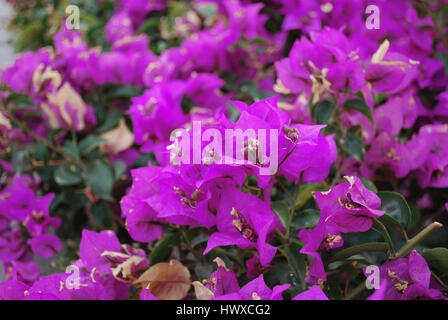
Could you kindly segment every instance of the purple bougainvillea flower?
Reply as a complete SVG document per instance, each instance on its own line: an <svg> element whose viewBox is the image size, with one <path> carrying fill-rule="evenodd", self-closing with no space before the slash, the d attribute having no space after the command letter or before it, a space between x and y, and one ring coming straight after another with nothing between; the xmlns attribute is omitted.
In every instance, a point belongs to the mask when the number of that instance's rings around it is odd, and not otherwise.
<svg viewBox="0 0 448 320"><path fill-rule="evenodd" d="M225 105L227 99L220 91L220 90L224 84L224 81L214 74L204 73L192 73L191 77L187 82L185 90L189 98L200 108L212 109L216 109Z"/></svg>
<svg viewBox="0 0 448 320"><path fill-rule="evenodd" d="M390 99L385 103L375 109L374 113L376 128L379 132L385 132L390 136L394 136L399 134L402 128L408 128L412 126L417 119L418 107L418 98L409 92L400 96L396 96Z"/></svg>
<svg viewBox="0 0 448 320"><path fill-rule="evenodd" d="M448 117L448 88L446 88L444 92L437 96L438 103L435 109L434 110L434 114L437 115L444 117Z"/></svg>
<svg viewBox="0 0 448 320"><path fill-rule="evenodd" d="M22 282L17 280L5 280L7 281L0 282L0 300L22 300L25 298L27 290L29 289L29 286Z"/></svg>
<svg viewBox="0 0 448 320"><path fill-rule="evenodd" d="M98 273L98 275L107 275L112 274L114 278L124 283L131 283L136 280L143 271L149 267L149 262L143 249L136 249L129 245L120 245L117 237L115 233L109 230L102 231L97 233L87 230L83 230L80 248L80 267L84 267L93 274ZM107 282L103 285L113 285Z"/></svg>
<svg viewBox="0 0 448 320"><path fill-rule="evenodd" d="M278 96L259 101L249 106L239 102L232 103L242 112L233 129L246 131L251 130L266 130L266 144L258 147L262 149L255 163L244 164L254 170L258 176L258 184L261 188L267 186L271 176L266 174L259 174L260 168L267 169L274 174L284 175L288 179L297 182L303 172L303 182L311 182L316 183L325 179L336 156L336 146L332 136L325 137L319 131L326 126L299 124L290 124L291 120L286 112L278 108ZM277 148L271 141L276 138L269 135L273 129L278 133ZM247 139L248 147L254 146L254 140ZM276 157L277 166L274 165L274 157ZM256 140L261 141L260 137L256 135Z"/></svg>
<svg viewBox="0 0 448 320"><path fill-rule="evenodd" d="M61 128L72 129L76 131L81 131L95 124L96 120L93 108L85 103L79 93L71 86L69 82L65 82L56 92L48 93L45 100L40 105L44 115L47 119L51 128L56 129Z"/></svg>
<svg viewBox="0 0 448 320"><path fill-rule="evenodd" d="M383 215L384 211L378 209L381 205L380 198L373 192L364 187L360 179L355 176L345 176L347 182L342 184L337 185L327 192L314 192L315 199L322 213L326 215L326 220L336 225L341 232L363 232L369 230L372 225L372 218L377 218Z"/></svg>
<svg viewBox="0 0 448 320"><path fill-rule="evenodd" d="M209 228L215 224L215 216L209 211L208 204L211 195L205 186L198 187L195 183L191 183L172 168L150 167L145 170L139 170L135 175L134 181L144 187L138 192L145 192L144 195L139 196L153 211L157 212L157 218L168 221L175 224L195 226L202 225Z"/></svg>
<svg viewBox="0 0 448 320"><path fill-rule="evenodd" d="M372 300L410 300L445 299L440 290L434 289L430 287L431 276L431 272L424 258L413 249L408 258L401 258L387 263L380 267L380 281L379 288L367 299Z"/></svg>
<svg viewBox="0 0 448 320"><path fill-rule="evenodd" d="M279 169L279 174L283 174L287 179L298 182L303 171L302 182L309 182L316 183L320 182L326 178L329 172L330 168L336 157L336 145L332 136L326 137L319 132L326 125L312 125L299 124L283 127L279 145L280 155L283 151L283 157L279 156L281 165ZM288 153L284 154L285 150Z"/></svg>
<svg viewBox="0 0 448 320"><path fill-rule="evenodd" d="M151 181L154 177L155 170L152 166L147 168L141 168L132 170L131 172L133 179L133 187L128 191L127 195L122 198L121 203L121 207L123 214L126 218L126 226L129 233L134 240L143 242L147 242L155 240L161 237L163 233L163 230L161 224L164 220L157 217L157 212L145 202L146 199L152 196L154 192L151 187Z"/></svg>
<svg viewBox="0 0 448 320"><path fill-rule="evenodd" d="M56 253L60 251L62 247L62 244L60 240L57 236L49 234L39 235L30 239L28 243L31 247L34 253L39 256L45 258L50 258Z"/></svg>
<svg viewBox="0 0 448 320"><path fill-rule="evenodd" d="M370 63L366 65L365 74L366 72L366 79L371 86L373 92L378 93L393 93L401 91L405 88L416 78L418 74L416 66L419 62L407 58L401 54L393 52L388 52L390 44L389 40L385 40L373 55Z"/></svg>
<svg viewBox="0 0 448 320"><path fill-rule="evenodd" d="M260 262L260 258L258 254L254 253L253 257L247 260L246 263L247 270L247 274L246 275L248 279L253 278L259 275L264 271L269 269L273 267L270 265L262 266Z"/></svg>
<svg viewBox="0 0 448 320"><path fill-rule="evenodd" d="M418 134L416 141L422 145L427 146L428 151L425 159L421 167L417 168L417 174L421 187L432 187L441 188L448 187L448 148L446 148L448 141L448 124L435 124L433 125L427 125L421 128Z"/></svg>
<svg viewBox="0 0 448 320"><path fill-rule="evenodd" d="M279 97L274 95L274 97L259 101L249 106L240 102L232 102L242 113L233 128L236 136L240 132L245 132L241 135L247 134L244 139L242 148L237 147L232 155L226 154L227 157L233 157L234 163L238 163L253 171L258 177L258 185L265 188L270 179L270 175L275 174L278 169L278 165L288 152L279 146L278 133L283 126L289 124L290 120L286 113L282 110L278 109L277 105ZM261 174L261 168L266 169L268 174ZM245 151L243 155L239 154L241 150ZM260 132L265 132L264 138ZM246 133L252 133L251 135Z"/></svg>
<svg viewBox="0 0 448 320"><path fill-rule="evenodd" d="M95 267L101 274L106 274L111 273L110 264L109 260L102 254L107 251L112 252L121 252L121 245L115 233L110 230L105 230L98 233L87 230L83 230L80 246L80 257L87 269L92 271Z"/></svg>
<svg viewBox="0 0 448 320"><path fill-rule="evenodd" d="M32 262L34 254L44 258L49 258L61 250L62 244L58 237L48 233L50 227L55 229L59 227L62 219L49 216L49 206L55 194L48 194L38 198L33 189L38 187L39 181L25 175L23 176L15 175L11 185L3 189L0 193L0 261L4 261L4 269L6 278L25 282L27 284L31 284L40 277L40 271L38 265ZM19 227L18 224L22 224L23 228Z"/></svg>
<svg viewBox="0 0 448 320"><path fill-rule="evenodd" d="M15 92L24 94L33 95L33 76L39 65L46 66L50 64L52 51L47 48L41 48L37 53L29 52L21 53L15 60L14 65L4 70L2 77L5 84L12 88Z"/></svg>
<svg viewBox="0 0 448 320"><path fill-rule="evenodd" d="M78 260L72 265L70 270L65 273L51 275L42 277L29 288L25 293L25 299L30 300L119 300L126 299L129 294L129 285L117 280L111 275L106 276L101 274L94 268L91 273L87 272L81 260Z"/></svg>
<svg viewBox="0 0 448 320"><path fill-rule="evenodd" d="M267 203L259 199L252 195L244 193L235 188L229 188L222 189L222 196L218 210L217 219L217 224L218 232L213 233L209 239L204 254L208 253L213 248L220 246L236 245L243 249L247 249L254 246L259 252L261 266L266 266L273 258L276 252L276 248L267 243L268 236L274 229L276 225L276 217Z"/></svg>
<svg viewBox="0 0 448 320"><path fill-rule="evenodd" d="M218 266L217 270L210 275L209 279L203 281L205 287L213 293L214 297L218 297L238 292L240 288L234 271L227 268L224 262L221 258L217 258L213 261L216 262Z"/></svg>
<svg viewBox="0 0 448 320"><path fill-rule="evenodd" d="M2 191L0 199L0 208L2 208L2 214L12 220L26 221L27 217L32 215L34 210L44 216L48 216L48 209L51 202L54 197L54 194L48 194L39 199L36 196L32 189L25 185L23 177L17 175L14 177L13 184L8 188Z"/></svg>
<svg viewBox="0 0 448 320"><path fill-rule="evenodd" d="M252 39L261 36L266 33L264 25L268 18L267 14L260 14L260 10L265 6L261 3L244 5L238 1L228 1L223 4L229 16L229 28L234 31L238 31L245 35L248 39Z"/></svg>
<svg viewBox="0 0 448 320"><path fill-rule="evenodd" d="M361 167L361 174L366 177L372 177L376 170L383 166L394 172L397 178L402 178L407 176L411 171L423 166L430 148L430 144L421 142L417 135L410 140L403 144L398 142L395 138L391 137L386 133L382 131L371 143L371 147L366 156L366 161Z"/></svg>
<svg viewBox="0 0 448 320"><path fill-rule="evenodd" d="M132 35L134 32L132 21L129 15L126 11L120 11L115 14L111 18L108 22L105 27L105 32L106 38L111 44L118 40L126 36Z"/></svg>
<svg viewBox="0 0 448 320"><path fill-rule="evenodd" d="M279 61L275 63L278 75L278 80L274 89L279 92L284 93L293 93L298 94L305 92L308 94L313 93L313 103L317 102L325 95L343 89L349 89L356 92L362 88L365 82L362 67L358 60L359 56L355 53L355 49L345 35L339 30L326 27L320 33L315 32L311 33L311 42L307 37L303 37L294 43L288 58Z"/></svg>
<svg viewBox="0 0 448 320"><path fill-rule="evenodd" d="M53 299L62 300L104 300L108 298L111 299L110 294L105 289L101 282L96 280L88 274L81 272L78 279L73 279L73 283L70 278L70 274L57 274L41 277L29 290L28 294L34 299L49 299L48 295L52 295ZM39 295L43 295L43 297L39 297Z"/></svg>
<svg viewBox="0 0 448 320"><path fill-rule="evenodd" d="M131 283L137 279L141 273L149 267L149 260L147 259L145 251L141 249L136 249L129 245L122 245L121 252L104 251L101 255L107 259L110 263L110 267L113 275L116 279L126 283Z"/></svg>
<svg viewBox="0 0 448 320"><path fill-rule="evenodd" d="M299 294L292 299L293 300L329 300L328 298L319 286L315 285L316 286L313 286L309 289Z"/></svg>
<svg viewBox="0 0 448 320"><path fill-rule="evenodd" d="M27 284L31 284L35 282L40 276L40 268L36 263L32 262L28 262L12 261L4 264L5 276L6 279L17 280L22 281Z"/></svg>
<svg viewBox="0 0 448 320"><path fill-rule="evenodd" d="M309 231L304 228L300 230L299 235L300 239L305 242L305 246L299 251L302 253L308 255L310 262L308 272L305 280L311 284L322 284L326 278L326 274L322 259L320 254L325 251L343 246L343 239L337 227L332 223L327 221L327 217L323 212L317 225L313 230Z"/></svg>
<svg viewBox="0 0 448 320"><path fill-rule="evenodd" d="M345 89L349 89L354 92L361 90L365 83L364 72L361 65L358 61L347 60L333 65L330 67L327 75L327 79L331 84L332 90L339 91Z"/></svg>
<svg viewBox="0 0 448 320"><path fill-rule="evenodd" d="M160 224L160 219L157 218L157 213L148 205L144 201L137 199L133 199L126 195L122 200L121 205L123 212L127 212L126 219L126 227L130 235L134 240L142 242L148 242L156 240L162 236L163 232L162 226Z"/></svg>
<svg viewBox="0 0 448 320"><path fill-rule="evenodd" d="M24 255L26 254L29 248L26 244L25 240L24 240L19 226L11 230L2 231L0 238L0 261L8 262L20 259Z"/></svg>
<svg viewBox="0 0 448 320"><path fill-rule="evenodd" d="M157 149L156 146L162 142L168 142L172 131L181 127L186 121L186 117L182 114L181 101L184 91L185 84L179 81L177 82L165 82L160 84L145 92L142 96L138 97L132 98L132 104L128 112L131 116L134 128L135 141L139 144L143 144L142 151L153 151Z"/></svg>
<svg viewBox="0 0 448 320"><path fill-rule="evenodd" d="M251 281L241 288L238 292L230 294L225 295L215 298L217 300L283 300L282 293L291 286L288 284L275 286L272 290L266 286L263 275L261 275L255 279Z"/></svg>

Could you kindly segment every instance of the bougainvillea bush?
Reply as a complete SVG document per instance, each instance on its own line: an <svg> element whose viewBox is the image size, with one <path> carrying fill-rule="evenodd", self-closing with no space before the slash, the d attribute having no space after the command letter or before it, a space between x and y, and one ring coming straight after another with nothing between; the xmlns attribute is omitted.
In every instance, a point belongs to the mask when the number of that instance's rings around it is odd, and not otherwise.
<svg viewBox="0 0 448 320"><path fill-rule="evenodd" d="M331 0L198 0L186 1L146 0L84 1L9 1L15 12L8 25L15 35L16 60L0 72L0 259L3 269L0 299L125 299L230 300L448 299L448 161L448 0L427 1Z"/></svg>

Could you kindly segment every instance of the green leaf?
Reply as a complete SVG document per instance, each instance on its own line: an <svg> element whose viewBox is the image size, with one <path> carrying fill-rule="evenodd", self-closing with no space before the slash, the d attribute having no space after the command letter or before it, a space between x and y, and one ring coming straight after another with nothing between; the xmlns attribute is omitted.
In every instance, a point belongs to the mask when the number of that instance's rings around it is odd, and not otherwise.
<svg viewBox="0 0 448 320"><path fill-rule="evenodd" d="M92 134L89 135L80 141L79 146L79 150L82 154L86 154L91 152L92 151L102 143L105 141L104 139Z"/></svg>
<svg viewBox="0 0 448 320"><path fill-rule="evenodd" d="M233 122L236 123L239 118L241 114L241 113L237 108L236 106L231 103L228 103L227 106L228 111L229 115L229 119Z"/></svg>
<svg viewBox="0 0 448 320"><path fill-rule="evenodd" d="M114 176L116 181L120 179L124 172L126 171L127 167L126 163L120 160L119 160L112 162L112 166L114 171Z"/></svg>
<svg viewBox="0 0 448 320"><path fill-rule="evenodd" d="M273 96L272 92L264 91L260 91L260 90L256 84L252 82L244 82L240 87L240 91L246 94L247 94L255 100L262 100Z"/></svg>
<svg viewBox="0 0 448 320"><path fill-rule="evenodd" d="M328 296L330 300L342 300L344 296L341 287L336 283L332 281L328 282L328 290L325 290L326 295Z"/></svg>
<svg viewBox="0 0 448 320"><path fill-rule="evenodd" d="M381 200L381 205L380 210L384 210L386 217L384 218L382 217L378 220L382 221L382 220L396 224L391 218L395 219L399 224L403 230L407 229L411 220L412 222L412 213L409 206L406 201L404 197L400 194L395 192L386 191L382 191L377 193Z"/></svg>
<svg viewBox="0 0 448 320"><path fill-rule="evenodd" d="M373 97L375 105L375 107L384 103L389 95L385 93L382 93L376 94L374 92Z"/></svg>
<svg viewBox="0 0 448 320"><path fill-rule="evenodd" d="M232 263L235 262L242 266L245 266L245 260L247 260L243 257L245 256L240 253L245 253L249 255L251 254L250 251L245 250L245 251L242 250L238 248L240 250L233 250L233 252L227 248L225 249L221 247L216 247L206 254L208 261L211 261L215 259L213 258L219 257L223 259L228 267L227 260Z"/></svg>
<svg viewBox="0 0 448 320"><path fill-rule="evenodd" d="M78 184L82 182L82 178L76 171L77 168L73 165L67 166L63 164L57 167L54 172L54 179L57 184L61 186L65 186L74 185Z"/></svg>
<svg viewBox="0 0 448 320"><path fill-rule="evenodd" d="M344 140L343 138L340 142L341 147L349 156L354 158L362 162L364 162L364 157L365 149L364 144L361 139L356 135L350 132L348 132Z"/></svg>
<svg viewBox="0 0 448 320"><path fill-rule="evenodd" d="M336 105L327 100L324 100L317 103L316 103L312 109L312 116L316 121L317 124L327 124L333 115L336 109Z"/></svg>
<svg viewBox="0 0 448 320"><path fill-rule="evenodd" d="M102 226L107 229L108 229L112 228L113 224L113 213L110 207L106 202L102 201L95 203L92 206L92 215L95 220Z"/></svg>
<svg viewBox="0 0 448 320"><path fill-rule="evenodd" d="M385 223L387 223L392 224L397 226L402 230L404 230L402 225L398 220L387 214L385 214L378 219L378 220L384 224Z"/></svg>
<svg viewBox="0 0 448 320"><path fill-rule="evenodd" d="M150 165L157 166L159 165L153 153L152 152L150 153L140 153L139 157L134 164L135 168L136 167L148 166L148 162L152 164Z"/></svg>
<svg viewBox="0 0 448 320"><path fill-rule="evenodd" d="M7 108L11 111L14 111L24 109L31 109L36 107L36 105L32 103L32 102L29 97L23 94L20 94L12 92L8 96L5 100L5 105L7 105L11 103L12 105Z"/></svg>
<svg viewBox="0 0 448 320"><path fill-rule="evenodd" d="M301 248L298 244L294 243L292 243L287 246L283 245L278 248L280 252L282 252L285 256L289 264L295 272L297 277L303 279L304 279L304 275L306 274L306 269L305 256L299 252Z"/></svg>
<svg viewBox="0 0 448 320"><path fill-rule="evenodd" d="M104 121L103 122L96 130L97 133L101 133L112 129L116 127L118 124L123 112L121 110L111 109L106 112L106 116Z"/></svg>
<svg viewBox="0 0 448 320"><path fill-rule="evenodd" d="M374 124L374 120L371 109L370 108L365 102L359 99L349 99L344 102L343 106L347 109L352 110L356 110L360 112L366 116L370 121L373 125Z"/></svg>
<svg viewBox="0 0 448 320"><path fill-rule="evenodd" d="M176 234L169 235L164 237L164 238L158 240L154 247L149 256L149 258L151 265L157 264L157 263L165 261L167 259L171 252L173 245L179 243L180 239L180 233L176 233Z"/></svg>
<svg viewBox="0 0 448 320"><path fill-rule="evenodd" d="M384 251L388 250L389 247L387 243L383 242L373 242L371 243L367 243L347 248L344 249L336 253L328 262L330 263L336 261L342 261L355 255L364 252L369 252Z"/></svg>
<svg viewBox="0 0 448 320"><path fill-rule="evenodd" d="M315 227L318 223L321 213L319 210L313 209L306 209L295 215L293 217L292 223L292 227L297 231L303 228L311 228Z"/></svg>
<svg viewBox="0 0 448 320"><path fill-rule="evenodd" d="M273 265L273 267L263 273L264 277L267 286L272 287L279 284L291 284L290 288L286 292L290 295L289 299L304 291L304 290L300 285L299 281L292 268L288 263L284 262L278 262Z"/></svg>
<svg viewBox="0 0 448 320"><path fill-rule="evenodd" d="M35 159L41 161L47 161L49 157L48 154L48 150L46 144L42 142L38 142L30 144L27 146L30 152Z"/></svg>
<svg viewBox="0 0 448 320"><path fill-rule="evenodd" d="M276 201L271 204L271 208L279 218L282 224L285 228L287 230L289 230L289 208L285 201L281 200L282 201Z"/></svg>
<svg viewBox="0 0 448 320"><path fill-rule="evenodd" d="M299 192L297 197L295 203L294 209L296 210L300 208L313 196L313 192L316 191L324 191L328 189L324 183L312 184L314 183L303 183L299 188Z"/></svg>
<svg viewBox="0 0 448 320"><path fill-rule="evenodd" d="M254 38L249 41L251 45L252 44L267 44L270 42L265 38L259 37L255 37L257 38Z"/></svg>
<svg viewBox="0 0 448 320"><path fill-rule="evenodd" d="M120 98L130 98L135 96L139 96L141 93L141 89L131 85L114 85L114 87L109 90L106 95L107 100L110 100Z"/></svg>
<svg viewBox="0 0 448 320"><path fill-rule="evenodd" d="M409 222L408 228L416 227L417 226L420 219L420 210L417 204L415 203L408 203L409 206L411 210L411 218Z"/></svg>
<svg viewBox="0 0 448 320"><path fill-rule="evenodd" d="M79 150L78 148L72 141L66 140L63 145L62 149L68 154L74 158L79 159L80 157Z"/></svg>
<svg viewBox="0 0 448 320"><path fill-rule="evenodd" d="M140 29L139 33L147 33L151 31L158 31L161 19L158 17L153 17L144 21L140 27Z"/></svg>
<svg viewBox="0 0 448 320"><path fill-rule="evenodd" d="M101 161L96 161L93 165L87 172L85 176L85 180L86 184L92 191L96 195L106 200L114 200L111 194L114 181L114 175L110 167Z"/></svg>
<svg viewBox="0 0 448 320"><path fill-rule="evenodd" d="M184 94L182 98L181 105L182 110L184 114L189 114L190 112L196 105L188 96L187 94Z"/></svg>
<svg viewBox="0 0 448 320"><path fill-rule="evenodd" d="M99 146L101 143L105 141L104 139L98 136L94 135L89 135L79 142L79 149L81 153L81 154L85 154L89 153Z"/></svg>
<svg viewBox="0 0 448 320"><path fill-rule="evenodd" d="M448 275L448 249L446 248L438 247L440 248L426 249L423 251L422 255L430 266L433 267L439 271L443 276Z"/></svg>
<svg viewBox="0 0 448 320"><path fill-rule="evenodd" d="M29 150L25 149L20 150L20 149L13 148L12 157L12 161L14 172L18 173L22 173L25 172L25 168L30 164L29 157Z"/></svg>
<svg viewBox="0 0 448 320"><path fill-rule="evenodd" d="M360 178L363 185L369 190L375 193L379 192L378 191L375 185L371 180L364 178Z"/></svg>

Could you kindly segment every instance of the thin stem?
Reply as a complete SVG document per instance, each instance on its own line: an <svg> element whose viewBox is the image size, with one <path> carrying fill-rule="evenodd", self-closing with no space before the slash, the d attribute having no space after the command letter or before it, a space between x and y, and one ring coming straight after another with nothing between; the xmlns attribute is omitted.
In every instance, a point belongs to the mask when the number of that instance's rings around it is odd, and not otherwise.
<svg viewBox="0 0 448 320"><path fill-rule="evenodd" d="M277 180L278 185L281 187L281 188L286 194L290 200L294 203L295 201L293 197L289 192L287 189L280 180Z"/></svg>
<svg viewBox="0 0 448 320"><path fill-rule="evenodd" d="M292 197L293 200L292 201L291 206L289 210L288 225L288 229L286 233L286 235L289 242L290 232L293 216L295 209L296 205L296 201L298 197L300 191L300 187L302 183L303 175L303 170L300 174L298 184L293 196Z"/></svg>
<svg viewBox="0 0 448 320"><path fill-rule="evenodd" d="M187 235L185 231L185 230L182 229L181 232L184 239L185 244L188 250L188 251L192 252L195 257L198 261L204 262L204 257L197 252L193 247L190 240L189 240Z"/></svg>
<svg viewBox="0 0 448 320"><path fill-rule="evenodd" d="M78 142L77 138L76 133L73 129L71 129L72 141L73 145L78 146Z"/></svg>
<svg viewBox="0 0 448 320"><path fill-rule="evenodd" d="M392 239L391 238L387 229L384 225L385 224L381 223L378 219L373 219L382 230L386 240L387 240L388 243L391 251L393 256L394 254L395 256L395 250Z"/></svg>
<svg viewBox="0 0 448 320"><path fill-rule="evenodd" d="M431 272L432 276L436 279L438 283L446 289L448 290L448 285L446 285L432 270Z"/></svg>
<svg viewBox="0 0 448 320"><path fill-rule="evenodd" d="M443 226L439 222L434 222L428 226L414 237L405 243L405 244L393 257L393 259L404 258L402 257L407 257L410 252L427 237L433 232Z"/></svg>
<svg viewBox="0 0 448 320"><path fill-rule="evenodd" d="M288 243L288 237L281 232L277 229L274 230L274 231L277 236L278 236L280 240L283 244L288 245L289 241Z"/></svg>
<svg viewBox="0 0 448 320"><path fill-rule="evenodd" d="M65 159L77 165L84 170L87 170L87 166L81 161L73 157L67 153L61 148L52 144L49 140L40 137L27 127L27 125L13 115L12 112L8 112L2 103L0 106L0 110L6 114L8 114L9 119L15 123L20 129L29 135L35 140L39 142L43 143L49 148L59 154Z"/></svg>
<svg viewBox="0 0 448 320"><path fill-rule="evenodd" d="M365 282L363 281L354 289L351 292L345 296L343 300L351 300L355 298L363 292L366 288Z"/></svg>

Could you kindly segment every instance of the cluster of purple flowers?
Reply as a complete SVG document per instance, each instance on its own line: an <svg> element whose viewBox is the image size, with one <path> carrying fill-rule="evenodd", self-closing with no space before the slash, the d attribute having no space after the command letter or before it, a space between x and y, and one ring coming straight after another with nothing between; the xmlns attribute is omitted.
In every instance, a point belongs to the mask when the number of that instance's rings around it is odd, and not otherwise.
<svg viewBox="0 0 448 320"><path fill-rule="evenodd" d="M386 180L404 179L402 192L405 196L414 176L421 188L448 188L448 80L443 62L434 56L434 51L447 53L430 16L421 17L411 1L289 0L252 1L246 0L196 0L187 5L185 15L176 18L173 27L166 17L161 18L160 33L165 39L182 39L179 44L163 49L159 55L151 52L150 37L140 31L149 14L170 10L170 0L114 0L115 11L103 30L111 49L89 46L81 31L70 30L64 25L53 37L54 46L20 54L12 66L0 72L0 83L9 89L0 93L4 102L0 111L0 166L8 179L0 185L0 259L4 264L6 280L0 284L0 299L127 299L133 294L132 285L142 290L134 297L144 300L159 299L149 287L138 287L139 279L151 265L143 246L150 248L173 227L176 232L203 226L208 237L202 255L206 256L220 248L237 248L253 253L244 261L247 278L255 278L240 287L237 274L219 258L214 260L219 267L206 280L192 282L197 299L280 300L291 284L266 285L264 271L272 269L282 237L293 238L306 265L304 290L292 299L328 300L325 290L328 269L323 257L328 251L344 246L344 234L368 232L375 221L384 215L380 197L363 183L360 177L374 180L386 170ZM49 258L62 249L62 241L50 231L59 228L62 219L49 215L53 192L38 197L40 181L29 175L13 174L12 160L5 160L11 145L26 145L35 140L51 138L56 151L77 134L85 136L93 131L99 120L94 101L88 99L102 87L110 83L135 87L141 92L119 106L124 112L117 126L101 134L102 142L96 145L109 162L124 161L132 184L120 197L121 220L136 246L122 244L113 230L96 232L83 229L78 258L71 266L73 272L42 275L33 257ZM444 299L443 288L432 275L426 260L414 249L407 256L389 260L380 267L380 288L369 299ZM320 213L317 223L290 235L290 225L271 207L285 185L323 184L328 191L314 191L313 196ZM194 134L195 122L225 138L228 130L243 132L254 131L256 135L243 137L241 149L230 152L214 139L172 139L175 129ZM359 139L365 153L362 159L339 149L345 144L348 128L359 128ZM366 28L364 10L368 4L376 4L381 9L381 28L376 30ZM313 112L323 102L335 105L330 119L317 122ZM267 5L283 17L280 30L268 30L269 16ZM241 98L247 82L255 85L258 94L267 92L269 97ZM269 176L262 173L270 164L262 155L250 160L249 152L275 157L277 165ZM16 109L11 97L18 94L27 96L33 106ZM136 168L134 164L142 153L153 153L155 161ZM301 35L286 53L284 46L292 30L301 29ZM424 90L435 94L430 104L423 100L420 93ZM285 192L292 200L290 216L294 215L297 196ZM264 140L260 133L271 130L279 134ZM244 155L242 161L229 163L225 159L236 159L239 151ZM182 161L188 156L199 156L199 163ZM349 101L359 104L354 108L346 107ZM325 182L331 174L336 176L332 183Z"/></svg>
<svg viewBox="0 0 448 320"><path fill-rule="evenodd" d="M54 194L47 194L41 197L36 196L36 190L39 182L29 176L20 176L16 175L13 179L11 185L3 189L0 194L0 261L3 261L6 278L15 281L22 281L25 283L32 283L40 277L40 268L33 260L35 255L44 258L51 258L61 250L62 244L59 238L50 232L50 228L56 229L60 226L61 222L60 218L50 216L49 211L50 204L54 197Z"/></svg>

